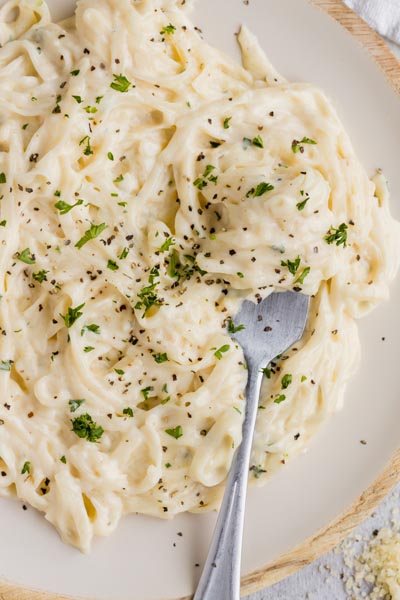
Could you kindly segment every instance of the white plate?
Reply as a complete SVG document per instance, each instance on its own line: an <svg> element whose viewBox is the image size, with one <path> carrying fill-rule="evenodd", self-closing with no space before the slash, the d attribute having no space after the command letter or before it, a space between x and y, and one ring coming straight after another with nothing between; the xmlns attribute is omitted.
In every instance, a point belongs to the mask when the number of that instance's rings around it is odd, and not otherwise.
<svg viewBox="0 0 400 600"><path fill-rule="evenodd" d="M378 476L397 448L399 441L400 404L398 390L398 348L400 341L400 281L392 288L392 301L379 308L361 324L363 355L362 366L348 390L345 409L328 424L314 441L308 453L285 468L263 488L250 490L244 545L243 574L258 569L307 538L346 508ZM182 516L171 522L133 516L124 519L113 537L96 541L91 555L86 556L62 544L53 528L31 508L23 513L20 502L0 500L0 577L34 588L100 600L156 600L181 597L192 592L200 570L193 565L203 562L214 521L214 516ZM196 20L211 43L237 55L233 34L240 22L246 22L259 37L272 62L288 79L311 81L321 86L334 101L351 135L359 155L372 175L376 167L382 167L390 180L393 211L400 217L400 171L399 166L400 102L380 71L357 43L332 20L305 0L251 0L249 7L239 0L198 0ZM71 11L73 0L51 0L55 15L59 17ZM362 438L368 441L367 446L359 444Z"/></svg>

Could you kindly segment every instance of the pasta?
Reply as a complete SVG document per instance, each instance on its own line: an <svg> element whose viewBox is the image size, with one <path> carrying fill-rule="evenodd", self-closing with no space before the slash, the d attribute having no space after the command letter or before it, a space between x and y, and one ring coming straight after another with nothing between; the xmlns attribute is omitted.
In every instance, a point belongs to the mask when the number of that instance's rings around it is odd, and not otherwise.
<svg viewBox="0 0 400 600"><path fill-rule="evenodd" d="M134 512L168 518L184 511L204 512L217 508L234 452L240 442L246 372L242 351L229 336L231 321L244 298L260 299L275 291L293 290L313 296L310 317L304 340L266 368L249 479L262 483L286 459L302 450L319 425L342 405L344 388L358 364L359 348L356 320L386 298L399 264L399 224L389 215L387 186L381 172L371 181L358 161L347 135L330 102L314 86L288 83L270 65L252 34L243 26L238 39L242 50L243 67L206 43L189 19L187 3L171 0L78 0L75 17L59 24L52 23L47 5L40 0L12 0L0 9L0 244L0 333L0 495L16 496L44 513L66 542L88 551L94 536L111 534L123 515Z"/></svg>

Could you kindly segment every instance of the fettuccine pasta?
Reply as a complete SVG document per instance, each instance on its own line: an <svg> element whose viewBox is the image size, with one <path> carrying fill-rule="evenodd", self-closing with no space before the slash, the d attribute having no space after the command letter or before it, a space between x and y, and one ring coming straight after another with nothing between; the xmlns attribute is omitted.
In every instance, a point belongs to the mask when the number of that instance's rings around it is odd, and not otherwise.
<svg viewBox="0 0 400 600"><path fill-rule="evenodd" d="M242 350L231 340L232 319L245 297L257 301L276 291L292 290L312 296L309 324L303 340L266 368L249 479L263 482L278 466L303 449L320 424L342 405L345 386L358 364L359 348L356 320L386 298L399 262L399 225L389 215L387 186L381 172L371 181L355 155L352 145L330 102L315 86L289 83L271 67L253 35L243 26L239 36L244 66L207 44L189 19L187 3L176 0L78 0L75 17L60 24L52 23L46 4L40 0L10 0L0 10L0 328L0 495L16 496L45 514L65 541L88 552L93 536L111 534L122 516L132 512L168 518L184 511L204 512L217 508L235 450L240 443L246 373Z"/></svg>

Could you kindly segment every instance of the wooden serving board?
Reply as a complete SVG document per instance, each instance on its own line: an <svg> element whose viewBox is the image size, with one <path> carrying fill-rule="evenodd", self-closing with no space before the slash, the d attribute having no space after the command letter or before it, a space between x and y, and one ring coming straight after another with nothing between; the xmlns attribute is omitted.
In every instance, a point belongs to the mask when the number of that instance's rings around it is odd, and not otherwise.
<svg viewBox="0 0 400 600"><path fill-rule="evenodd" d="M366 519L400 479L400 449L380 477L339 517L315 535L273 563L244 577L242 581L242 595L247 595L279 581L299 570L312 562L341 542L352 530ZM326 12L339 23L366 48L384 72L396 91L400 94L400 63L380 37L359 17L339 0L310 0L316 5ZM73 600L69 597L29 590L6 582L0 582L0 600ZM190 600L190 598L183 598L180 600Z"/></svg>

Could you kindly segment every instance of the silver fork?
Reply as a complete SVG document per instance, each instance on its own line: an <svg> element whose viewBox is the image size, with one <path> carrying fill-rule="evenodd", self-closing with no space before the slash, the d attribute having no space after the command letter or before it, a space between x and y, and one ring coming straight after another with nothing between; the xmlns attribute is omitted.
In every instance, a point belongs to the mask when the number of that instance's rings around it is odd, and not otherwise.
<svg viewBox="0 0 400 600"><path fill-rule="evenodd" d="M240 577L241 555L247 486L252 444L258 408L258 404L263 373L262 369L302 337L307 321L309 300L307 296L293 292L274 293L259 304L245 301L240 312L234 320L234 325L237 330L232 336L242 347L247 364L248 376L246 391L246 403L242 442L235 454L227 482L223 500L205 566L193 600L240 600Z"/></svg>

